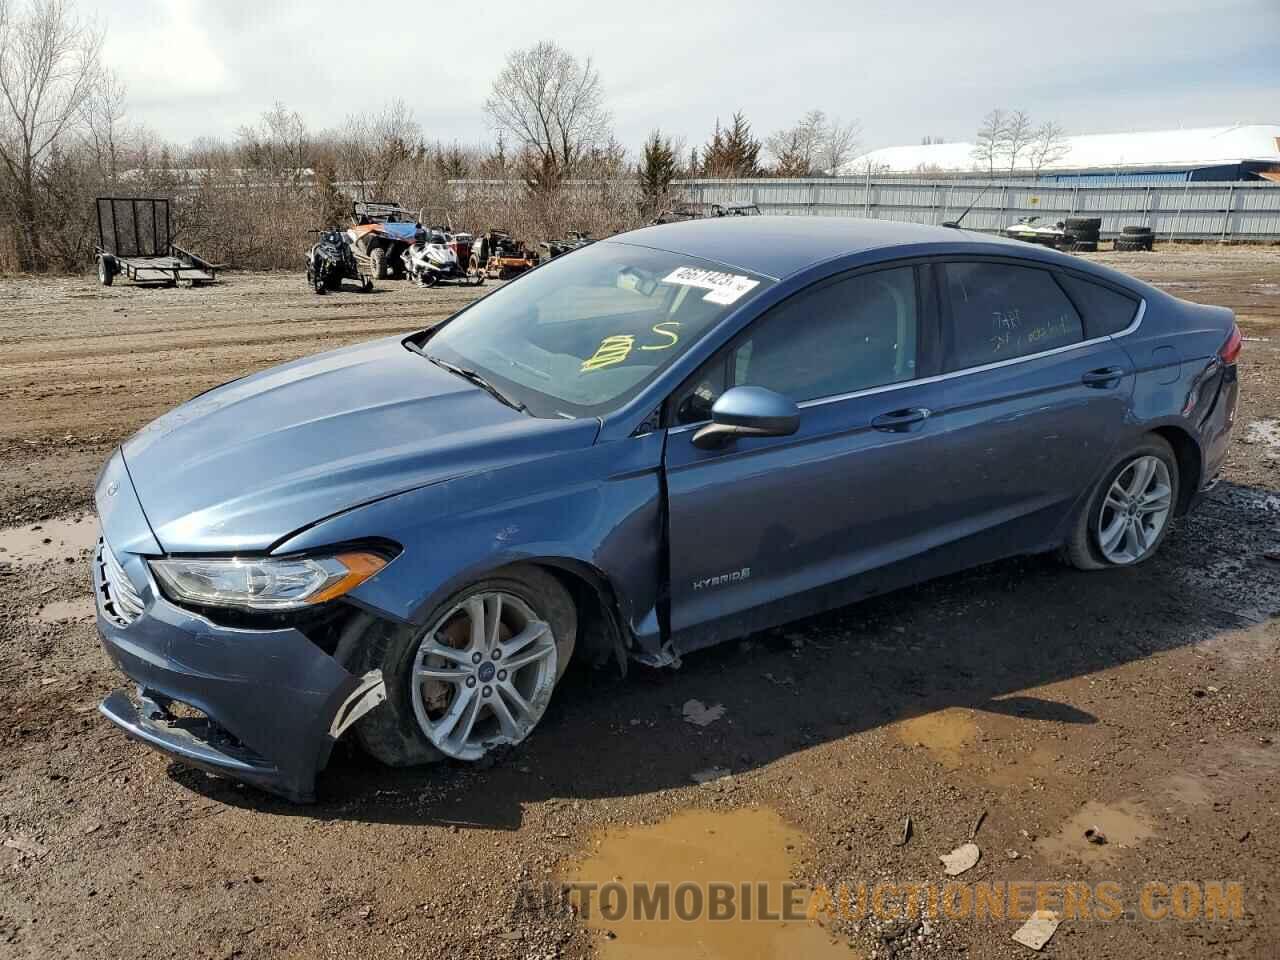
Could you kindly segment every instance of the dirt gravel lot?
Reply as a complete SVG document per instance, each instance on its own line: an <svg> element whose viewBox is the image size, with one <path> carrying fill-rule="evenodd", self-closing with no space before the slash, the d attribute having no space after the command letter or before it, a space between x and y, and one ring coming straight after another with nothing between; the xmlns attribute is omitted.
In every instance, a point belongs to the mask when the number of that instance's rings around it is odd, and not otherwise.
<svg viewBox="0 0 1280 960"><path fill-rule="evenodd" d="M312 807L299 807L193 772L125 739L96 714L96 702L120 682L96 643L83 545L92 539L91 482L113 446L152 417L201 390L272 363L432 322L467 302L474 291L384 284L375 295L311 296L299 276L235 275L211 289L100 289L87 279L0 280L0 528L0 895L0 957L438 957L821 956L929 958L1034 956L1009 938L1022 921L939 915L917 923L850 917L812 924L619 924L519 895L545 881L573 878L673 879L793 880L807 887L945 881L940 856L972 839L982 854L962 883L1113 882L1122 906L1118 919L1067 919L1042 953L1054 958L1280 957L1280 248L1171 247L1152 254L1097 256L1186 298L1233 306L1246 336L1238 430L1225 481L1197 514L1178 523L1157 560L1136 570L1083 575L1042 557L1001 563L831 613L688 658L679 671L571 672L539 731L517 752L486 768L452 765L392 772L340 747ZM1139 891L1147 882L1240 882L1244 917L1231 922L1144 916ZM686 721L681 711L691 698L726 711L704 727ZM726 775L699 785L692 775L715 768ZM1084 840L1090 826L1107 834L1104 846Z"/></svg>

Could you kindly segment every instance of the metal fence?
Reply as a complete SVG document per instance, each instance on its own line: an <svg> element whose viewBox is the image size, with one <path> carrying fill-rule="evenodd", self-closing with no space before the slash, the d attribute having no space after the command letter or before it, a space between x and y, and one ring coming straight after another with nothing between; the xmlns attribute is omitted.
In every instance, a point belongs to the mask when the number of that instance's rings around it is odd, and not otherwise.
<svg viewBox="0 0 1280 960"><path fill-rule="evenodd" d="M765 214L849 216L937 224L954 219L973 204L963 223L966 228L996 232L1029 215L1051 222L1070 216L1100 217L1103 237L1118 235L1123 226L1150 226L1159 240L1280 241L1280 184L1244 182L1186 182L1177 184L1113 185L1061 185L1030 181L996 182L863 177L802 180L687 180L676 185L690 202L728 204L756 203Z"/></svg>

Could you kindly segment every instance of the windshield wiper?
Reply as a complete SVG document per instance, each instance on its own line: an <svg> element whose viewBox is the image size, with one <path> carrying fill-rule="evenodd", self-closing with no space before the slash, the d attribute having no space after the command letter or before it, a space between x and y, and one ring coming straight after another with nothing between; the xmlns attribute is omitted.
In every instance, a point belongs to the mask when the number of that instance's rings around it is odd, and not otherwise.
<svg viewBox="0 0 1280 960"><path fill-rule="evenodd" d="M418 348L416 352L438 366L465 379L484 390L504 404L520 412L524 412L527 408L525 404L508 397L476 371L453 364Z"/></svg>

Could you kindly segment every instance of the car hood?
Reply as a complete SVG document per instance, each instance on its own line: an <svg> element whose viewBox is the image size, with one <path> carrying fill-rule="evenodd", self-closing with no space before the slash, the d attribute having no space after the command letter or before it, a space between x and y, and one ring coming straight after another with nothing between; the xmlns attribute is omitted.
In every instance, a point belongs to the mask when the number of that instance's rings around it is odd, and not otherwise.
<svg viewBox="0 0 1280 960"><path fill-rule="evenodd" d="M504 405L488 393L405 348L398 337L350 347L285 364L218 387L179 406L142 429L123 444L123 456L143 510L161 547L170 554L265 550L296 530L359 505L453 477L592 444L599 421L538 419Z"/></svg>

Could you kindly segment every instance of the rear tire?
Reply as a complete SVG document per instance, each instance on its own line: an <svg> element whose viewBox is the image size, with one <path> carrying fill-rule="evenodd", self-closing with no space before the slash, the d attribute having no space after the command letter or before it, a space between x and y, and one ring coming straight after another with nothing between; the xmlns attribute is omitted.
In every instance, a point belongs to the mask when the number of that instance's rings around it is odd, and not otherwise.
<svg viewBox="0 0 1280 960"><path fill-rule="evenodd" d="M105 287L110 287L113 283L115 272L115 263L111 258L104 256L100 256L98 260L98 271L100 284Z"/></svg>
<svg viewBox="0 0 1280 960"><path fill-rule="evenodd" d="M1169 531L1180 493L1180 477L1177 459L1170 445L1158 435L1148 434L1132 449L1114 462L1093 488L1084 508L1075 521L1068 541L1063 548L1063 558L1078 569L1089 571L1124 566L1131 566L1144 562L1154 555ZM1151 457L1163 464L1167 477L1167 509L1139 556L1118 560L1116 551L1105 549L1101 538L1122 511L1117 509L1110 498L1117 481L1138 463L1149 464ZM1140 496L1151 494L1154 488L1138 492ZM1158 477L1153 476L1152 483L1158 484Z"/></svg>
<svg viewBox="0 0 1280 960"><path fill-rule="evenodd" d="M426 627L410 628L393 626L383 621L372 621L356 644L351 671L360 676L372 669L382 669L387 698L384 704L361 719L354 728L361 745L374 758L389 766L410 766L439 761L447 756L431 742L420 723L414 701L414 672L422 644L441 619L472 597L498 593L512 596L533 611L538 619L548 624L555 641L556 671L553 682L559 682L573 655L577 628L577 611L568 592L553 575L535 567L516 565L494 571L491 575L460 590L437 607L426 619Z"/></svg>

